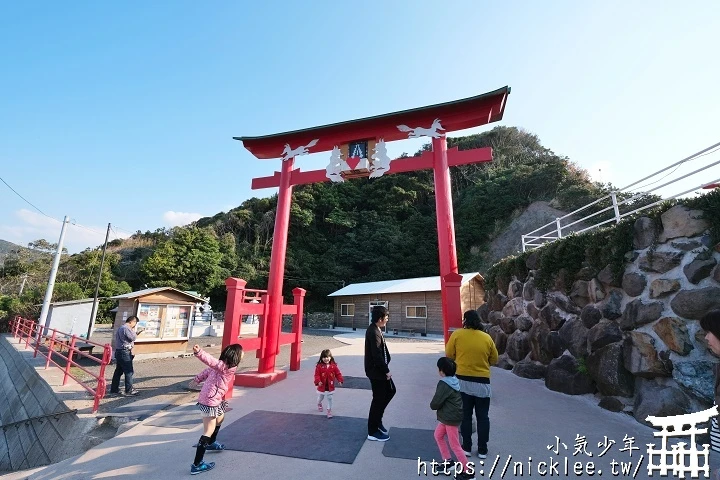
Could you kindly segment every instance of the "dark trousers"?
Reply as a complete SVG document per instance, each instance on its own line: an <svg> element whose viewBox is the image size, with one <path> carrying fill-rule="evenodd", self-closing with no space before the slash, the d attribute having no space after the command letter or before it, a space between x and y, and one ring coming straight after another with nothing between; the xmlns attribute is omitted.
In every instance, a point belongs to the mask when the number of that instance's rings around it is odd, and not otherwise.
<svg viewBox="0 0 720 480"><path fill-rule="evenodd" d="M370 379L373 397L370 407L368 419L368 435L372 435L378 432L386 408L396 393L396 389L393 380L383 379Z"/></svg>
<svg viewBox="0 0 720 480"><path fill-rule="evenodd" d="M463 420L461 425L462 445L463 450L467 451L471 451L472 445L472 417L474 412L477 420L478 453L486 455L488 450L487 445L489 438L490 423L488 413L489 412L490 398L482 398L469 395L461 392L463 407Z"/></svg>
<svg viewBox="0 0 720 480"><path fill-rule="evenodd" d="M119 385L121 376L124 374L125 378L125 392L130 393L133 389L133 377L134 373L133 364L133 357L130 350L122 349L118 349L115 351L116 363L116 369L113 375L110 391L112 393L119 393Z"/></svg>

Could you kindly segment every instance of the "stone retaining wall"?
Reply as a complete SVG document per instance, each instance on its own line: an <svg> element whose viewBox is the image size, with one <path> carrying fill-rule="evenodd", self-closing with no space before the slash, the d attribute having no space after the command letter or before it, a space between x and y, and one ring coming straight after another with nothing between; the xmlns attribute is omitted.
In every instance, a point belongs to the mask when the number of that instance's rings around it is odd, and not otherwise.
<svg viewBox="0 0 720 480"><path fill-rule="evenodd" d="M27 469L50 464L65 458L66 452L64 441L75 429L78 417L74 413L45 416L54 413L68 411L66 405L58 399L52 389L8 342L16 341L11 335L1 335L0 340L0 413L0 472Z"/></svg>
<svg viewBox="0 0 720 480"><path fill-rule="evenodd" d="M708 348L698 321L707 311L720 307L720 244L712 244L706 222L700 212L678 205L663 213L658 225L648 217L639 218L634 225L633 251L626 255L628 262L622 278L614 278L609 266L590 279L577 279L568 295L560 291L542 292L535 288L536 262L535 253L527 257L528 278L511 280L506 292L490 291L485 305L478 309L487 331L493 338L500 354L499 366L526 378L544 378L547 388L568 394L597 393L603 408L631 413L643 424L647 415L666 416L698 411L712 406L714 385L713 365L718 361Z"/></svg>

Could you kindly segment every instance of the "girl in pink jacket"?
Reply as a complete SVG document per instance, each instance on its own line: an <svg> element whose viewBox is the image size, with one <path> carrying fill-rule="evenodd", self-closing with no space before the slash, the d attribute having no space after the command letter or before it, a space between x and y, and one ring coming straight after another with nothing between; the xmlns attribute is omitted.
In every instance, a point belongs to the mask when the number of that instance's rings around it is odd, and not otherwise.
<svg viewBox="0 0 720 480"><path fill-rule="evenodd" d="M204 463L203 458L206 450L215 451L224 450L225 446L215 440L224 418L224 414L228 406L228 402L224 400L224 395L232 385L237 367L243 356L242 346L238 344L233 344L224 348L218 360L203 350L197 345L192 346L194 355L209 367L193 378L196 383L204 382L199 397L197 404L201 412L204 431L198 443L195 458L191 468L191 474L195 475L210 470L216 466L214 462Z"/></svg>

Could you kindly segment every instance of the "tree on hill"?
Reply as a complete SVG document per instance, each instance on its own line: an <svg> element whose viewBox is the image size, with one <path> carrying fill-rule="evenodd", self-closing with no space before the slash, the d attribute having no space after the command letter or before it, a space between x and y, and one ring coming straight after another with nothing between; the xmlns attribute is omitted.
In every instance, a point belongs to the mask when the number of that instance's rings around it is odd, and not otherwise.
<svg viewBox="0 0 720 480"><path fill-rule="evenodd" d="M193 290L205 295L215 288L223 284L231 272L221 266L223 257L217 237L213 231L205 228L191 227L175 229L171 237L157 247L153 253L142 263L141 270L147 280L148 286L169 286L184 290Z"/></svg>

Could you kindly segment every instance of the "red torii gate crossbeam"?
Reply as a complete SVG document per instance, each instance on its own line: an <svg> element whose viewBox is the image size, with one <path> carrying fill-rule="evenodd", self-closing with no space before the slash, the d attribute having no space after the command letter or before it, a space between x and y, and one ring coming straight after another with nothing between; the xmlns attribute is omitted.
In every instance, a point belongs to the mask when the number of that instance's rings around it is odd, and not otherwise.
<svg viewBox="0 0 720 480"><path fill-rule="evenodd" d="M264 386L285 377L282 372L274 369L281 333L283 301L282 293L292 192L292 186L325 181L344 181L345 179L430 169L434 171L444 337L447 342L450 329L462 327L460 292L461 277L458 273L449 167L458 165L492 161L492 152L489 147L460 151L456 148L448 150L445 136L447 132L471 128L501 120L511 88L505 87L485 94L461 100L378 116L273 135L254 137L235 137L258 159L282 159L282 169L271 176L252 179L252 189L279 187L267 293L267 314L261 321L267 347L259 360L257 375L264 377ZM425 152L419 157L408 157L391 160L383 155L385 142L430 135L432 139L432 151ZM328 169L303 172L293 168L296 156L333 150ZM365 157L351 157L349 144L359 149ZM375 145L375 154L370 157L369 144ZM360 160L367 162L367 168L357 168ZM342 160L339 145L343 146L346 159ZM225 319L233 323L238 319ZM251 380L246 385L255 385ZM224 336L223 347L227 341Z"/></svg>

